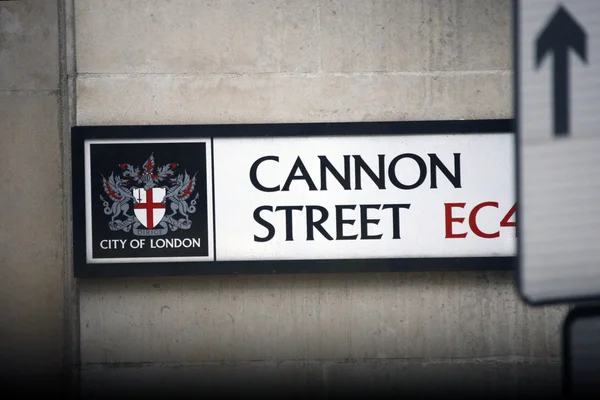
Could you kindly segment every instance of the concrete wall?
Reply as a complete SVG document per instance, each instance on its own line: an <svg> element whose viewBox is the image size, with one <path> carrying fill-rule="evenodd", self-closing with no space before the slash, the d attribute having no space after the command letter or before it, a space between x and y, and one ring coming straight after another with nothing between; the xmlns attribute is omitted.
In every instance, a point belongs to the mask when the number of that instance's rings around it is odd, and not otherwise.
<svg viewBox="0 0 600 400"><path fill-rule="evenodd" d="M511 117L510 9L508 1L430 1L424 0L382 1L358 0L322 1L318 0L260 1L229 0L209 1L160 1L76 0L78 95L78 122L88 124L266 122L489 118Z"/></svg>
<svg viewBox="0 0 600 400"><path fill-rule="evenodd" d="M392 393L405 389L529 392L542 388L552 393L559 385L559 328L565 311L563 307L526 308L515 292L512 274L503 272L431 272L419 273L202 277L88 280L79 282L82 388L90 396L125 390L156 394L166 387L187 391L252 391L270 387L294 393L326 394L368 392ZM337 0L205 0L75 0L66 2L66 28L74 28L74 46L70 48L74 63L66 66L73 102L67 105L77 124L162 124L512 118L510 1L506 0ZM0 160L4 182L15 174L21 161L36 159L26 182L10 183L13 193L26 194L35 182L53 204L31 197L19 200L3 191L2 203L10 204L11 213L0 215L1 224L16 225L23 236L35 225L23 220L35 205L46 211L61 206L60 157L48 156L49 148L60 151L54 113L28 120L18 105L13 105L16 125L0 137L22 152ZM61 237L47 227L37 233L43 246L33 251L24 248L25 237L8 236L2 228L2 259L11 276L24 276L7 296L30 300L18 292L41 279L32 269L54 271L61 266ZM38 95L27 79L27 94L13 92L20 87L5 87L3 98L37 104L42 111L58 105L55 86L44 86ZM44 278L44 288L35 287L35 312L53 307L50 286ZM68 233L57 212L48 224ZM39 171L47 156L49 168Z"/></svg>
<svg viewBox="0 0 600 400"><path fill-rule="evenodd" d="M63 190L62 133L59 46L59 16L57 0L40 0L36 1L0 1L0 290L0 375L4 396L16 382L23 389L55 390L59 388L66 354L65 315L65 227L69 222L64 219L66 194Z"/></svg>
<svg viewBox="0 0 600 400"><path fill-rule="evenodd" d="M462 1L328 1L324 0L282 1L144 1L76 0L77 116L78 124L143 124L220 123L502 118L511 117L510 1ZM531 388L537 380L558 384L558 329L564 310L555 308L533 309L524 306L514 291L511 273L442 272L438 273L212 277L169 279L131 279L81 282L81 349L85 381L90 389L122 378L125 386L148 385L156 377L177 377L179 383L212 388L271 384L330 393L378 386L388 392L433 378L450 380L464 372L467 381L485 387ZM186 364L187 374L175 374L169 369ZM215 362L228 362L227 366L208 367ZM105 369L108 363L117 363L117 368Z"/></svg>

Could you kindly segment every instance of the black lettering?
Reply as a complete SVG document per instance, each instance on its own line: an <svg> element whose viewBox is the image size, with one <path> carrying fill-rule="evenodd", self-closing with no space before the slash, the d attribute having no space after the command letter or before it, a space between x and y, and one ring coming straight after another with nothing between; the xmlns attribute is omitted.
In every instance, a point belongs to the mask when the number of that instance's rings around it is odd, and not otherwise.
<svg viewBox="0 0 600 400"><path fill-rule="evenodd" d="M279 206L275 208L275 212L282 210L286 211L285 212L286 224L286 241L293 241L293 219L292 212L295 210L301 211L303 208L303 206Z"/></svg>
<svg viewBox="0 0 600 400"><path fill-rule="evenodd" d="M261 206L257 208L254 212L254 217L255 221L266 228L267 228L268 232L267 236L261 238L254 234L254 241L259 242L265 242L269 241L274 237L275 233L275 229L273 225L262 218L260 214L263 210L271 211L272 213L273 207L264 205L266 206Z"/></svg>
<svg viewBox="0 0 600 400"><path fill-rule="evenodd" d="M255 161L252 165L250 171L250 179L254 187L261 191L266 192L275 192L280 190L280 186L278 185L275 187L270 188L266 187L259 183L257 176L257 171L258 167L262 162L267 160L271 160L279 162L279 156L264 156Z"/></svg>
<svg viewBox="0 0 600 400"><path fill-rule="evenodd" d="M354 225L355 220L343 220L343 210L346 209L354 210L356 207L356 205L336 205L336 240L355 240L358 236L358 234L354 235L346 236L343 235L343 225L345 224Z"/></svg>
<svg viewBox="0 0 600 400"><path fill-rule="evenodd" d="M327 158L326 156L318 156L320 160L321 190L327 190L326 175L327 170L329 170L333 176L342 186L346 190L351 190L350 173L350 156L344 154L344 177L339 173Z"/></svg>
<svg viewBox="0 0 600 400"><path fill-rule="evenodd" d="M293 180L305 180L308 186L310 191L316 191L317 189L305 166L302 161L298 156L294 164L282 189L282 191L289 191L289 186ZM300 169L301 175L297 176L294 174Z"/></svg>
<svg viewBox="0 0 600 400"><path fill-rule="evenodd" d="M382 209L386 209L391 208L393 212L393 239L400 239L400 229L399 210L400 208L409 209L411 204L384 204Z"/></svg>
<svg viewBox="0 0 600 400"><path fill-rule="evenodd" d="M389 166L388 173L391 182L395 186L401 189L410 190L418 187L425 181L427 173L427 168L424 160L415 154L411 153L406 153L396 156L391 162ZM419 169L419 177L415 183L411 185L405 185L399 181L396 175L396 166L399 161L404 158L408 158L412 159L418 163Z"/></svg>
<svg viewBox="0 0 600 400"><path fill-rule="evenodd" d="M329 240L333 240L332 236L321 226L328 218L329 214L326 208L319 206L314 206L306 206L306 211L307 213L306 217L307 235L307 240L314 240L314 232L313 228L316 228L325 238ZM318 221L314 221L313 211L318 209L321 213L321 217Z"/></svg>
<svg viewBox="0 0 600 400"><path fill-rule="evenodd" d="M385 189L385 155L378 155L379 163L379 176L376 175L359 155L354 155L355 163L355 190L362 190L361 181L361 170L364 170L371 179L377 186L380 189Z"/></svg>
<svg viewBox="0 0 600 400"><path fill-rule="evenodd" d="M460 157L460 153L454 153L454 174L452 174L446 166L441 161L436 154L427 154L430 158L431 188L437 188L437 168L441 171L452 184L456 188L461 188L461 180Z"/></svg>
<svg viewBox="0 0 600 400"><path fill-rule="evenodd" d="M381 206L380 204L369 204L365 205L360 205L361 227L361 240L370 239L379 239L383 236L382 234L376 235L368 235L368 225L369 223L377 225L379 224L380 219L368 219L367 213L369 209L375 209L379 210Z"/></svg>

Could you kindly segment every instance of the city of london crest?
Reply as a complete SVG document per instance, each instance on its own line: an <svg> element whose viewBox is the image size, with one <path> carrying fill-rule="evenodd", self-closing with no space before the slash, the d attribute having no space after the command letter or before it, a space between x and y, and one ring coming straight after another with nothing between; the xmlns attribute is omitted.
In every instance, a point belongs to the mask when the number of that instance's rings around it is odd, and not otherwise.
<svg viewBox="0 0 600 400"><path fill-rule="evenodd" d="M193 225L190 216L196 212L196 205L198 194L193 197L196 183L196 175L191 176L185 171L181 173L177 171L178 165L173 163L160 166L155 165L154 154L151 154L141 168L125 163L119 165L119 174L112 172L108 178L102 176L102 184L106 196L100 196L104 210L104 214L111 217L108 226L113 231L120 231L131 232L137 236L161 236L180 229L187 230Z"/></svg>

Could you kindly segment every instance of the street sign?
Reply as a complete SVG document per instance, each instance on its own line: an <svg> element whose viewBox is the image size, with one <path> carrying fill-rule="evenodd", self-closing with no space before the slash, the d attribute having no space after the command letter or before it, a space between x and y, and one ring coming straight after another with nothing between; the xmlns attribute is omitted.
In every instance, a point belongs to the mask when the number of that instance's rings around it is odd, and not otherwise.
<svg viewBox="0 0 600 400"><path fill-rule="evenodd" d="M517 160L518 232L519 290L523 298L531 304L543 304L591 299L600 296L600 1L592 0L520 0L514 2L515 120Z"/></svg>
<svg viewBox="0 0 600 400"><path fill-rule="evenodd" d="M600 398L600 308L596 306L588 306L571 309L565 320L562 333L563 342L562 346L563 370L563 389L568 398Z"/></svg>
<svg viewBox="0 0 600 400"><path fill-rule="evenodd" d="M77 276L149 275L176 275L186 273L217 273L374 271L445 269L513 269L516 249L516 214L513 136L509 119L482 121L442 121L363 123L258 125L74 127L72 137L73 150L74 230L75 271Z"/></svg>

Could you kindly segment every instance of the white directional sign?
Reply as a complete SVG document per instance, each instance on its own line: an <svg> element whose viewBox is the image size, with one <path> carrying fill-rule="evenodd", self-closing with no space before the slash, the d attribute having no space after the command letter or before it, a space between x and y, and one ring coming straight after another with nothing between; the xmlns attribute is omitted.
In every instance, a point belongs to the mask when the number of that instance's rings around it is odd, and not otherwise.
<svg viewBox="0 0 600 400"><path fill-rule="evenodd" d="M518 162L517 173L519 208L518 218L519 240L518 247L520 292L527 302L539 304L584 299L600 296L600 0L522 0L515 2L515 108Z"/></svg>

